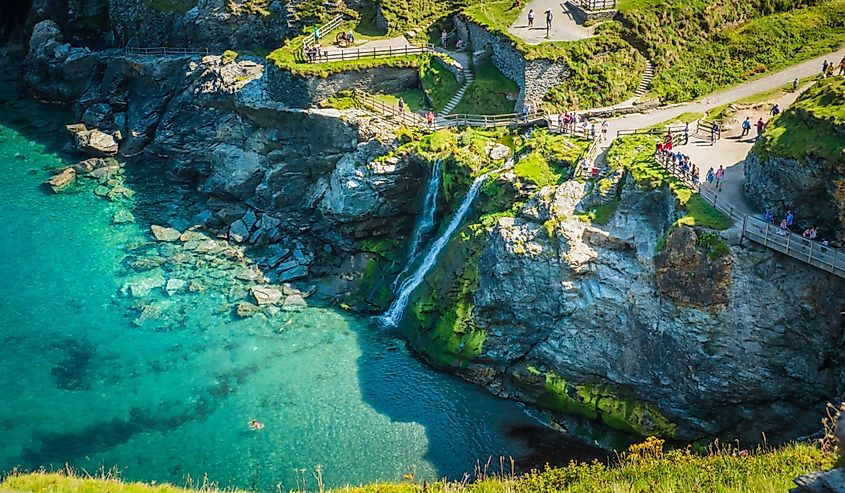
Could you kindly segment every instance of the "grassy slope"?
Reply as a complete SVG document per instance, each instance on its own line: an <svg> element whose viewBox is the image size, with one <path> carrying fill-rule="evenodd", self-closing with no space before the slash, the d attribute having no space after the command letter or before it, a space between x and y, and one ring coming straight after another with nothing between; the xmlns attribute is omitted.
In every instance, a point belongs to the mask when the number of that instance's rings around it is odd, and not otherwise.
<svg viewBox="0 0 845 493"><path fill-rule="evenodd" d="M761 146L762 150L777 155L802 160L808 155L822 158L840 169L845 170L845 135L841 132L845 125L845 78L836 77L822 80L803 94L795 104L778 117L771 120L764 133L764 138Z"/></svg>
<svg viewBox="0 0 845 493"><path fill-rule="evenodd" d="M627 37L639 39L657 68L651 91L668 102L689 100L712 92L720 88L736 84L760 74L780 69L800 61L832 51L845 44L845 0L660 0L628 0L622 3L622 16Z"/></svg>
<svg viewBox="0 0 845 493"><path fill-rule="evenodd" d="M423 63L420 68L420 80L422 88L431 100L436 110L441 111L451 99L460 87L459 82L452 73L431 57Z"/></svg>
<svg viewBox="0 0 845 493"><path fill-rule="evenodd" d="M506 77L489 61L476 66L475 79L470 85L460 101L453 110L451 114L476 114L487 115L506 114L514 112L514 100L508 98L508 94L515 94L519 92L519 87L512 81Z"/></svg>
<svg viewBox="0 0 845 493"><path fill-rule="evenodd" d="M831 468L835 461L833 454L822 452L812 445L791 445L769 450L759 449L746 453L730 448L714 449L703 455L694 454L688 449L664 452L662 441L652 438L640 444L632 445L627 453L623 454L616 465L586 464L536 471L520 476L487 476L469 484L437 481L428 485L426 491L433 493L551 493L555 492L612 493L622 492L631 493L718 492L725 493L772 493L785 491L792 486L792 478L815 470ZM0 485L0 492L12 493L187 493L192 491L165 484L154 486L138 483L126 483L109 479L83 479L55 473L35 473L9 476ZM335 490L346 493L417 493L424 490L418 483L379 483ZM199 491L218 493L215 488L205 488Z"/></svg>

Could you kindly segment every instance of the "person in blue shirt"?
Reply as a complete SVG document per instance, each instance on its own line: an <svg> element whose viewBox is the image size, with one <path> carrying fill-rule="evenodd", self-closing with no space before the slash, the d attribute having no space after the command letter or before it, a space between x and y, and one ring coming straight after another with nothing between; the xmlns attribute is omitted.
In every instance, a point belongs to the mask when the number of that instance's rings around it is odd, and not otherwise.
<svg viewBox="0 0 845 493"><path fill-rule="evenodd" d="M744 137L750 133L751 124L750 121L750 117L746 117L746 118L742 123L742 132L740 138Z"/></svg>
<svg viewBox="0 0 845 493"><path fill-rule="evenodd" d="M764 217L765 221L770 224L773 224L774 220L774 219L773 215L771 211L767 210Z"/></svg>
<svg viewBox="0 0 845 493"><path fill-rule="evenodd" d="M793 213L790 209L787 213L786 219L786 223L788 228L791 228L794 222L794 217Z"/></svg>
<svg viewBox="0 0 845 493"><path fill-rule="evenodd" d="M770 113L774 116L778 115L781 111L778 104L775 104L772 109Z"/></svg>

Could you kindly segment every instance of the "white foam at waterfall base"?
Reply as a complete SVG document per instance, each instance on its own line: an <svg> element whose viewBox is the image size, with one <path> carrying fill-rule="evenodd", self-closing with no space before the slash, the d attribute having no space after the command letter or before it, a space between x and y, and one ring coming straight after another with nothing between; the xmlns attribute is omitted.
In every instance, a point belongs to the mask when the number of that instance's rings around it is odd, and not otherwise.
<svg viewBox="0 0 845 493"><path fill-rule="evenodd" d="M395 327L399 323L411 293L421 284L424 277L434 265L439 254L462 222L481 186L490 174L509 168L513 165L513 161L509 161L504 168L486 173L476 178L472 184L463 201L444 232L435 241L419 266L414 273L403 282L396 297L386 312L378 319L382 324Z"/></svg>
<svg viewBox="0 0 845 493"><path fill-rule="evenodd" d="M404 269L398 274L391 287L394 290L416 261L419 254L419 250L424 238L431 230L435 223L437 197L439 192L442 175L441 174L441 160L436 160L432 169L431 176L423 202L420 217L415 227L412 238L411 244Z"/></svg>

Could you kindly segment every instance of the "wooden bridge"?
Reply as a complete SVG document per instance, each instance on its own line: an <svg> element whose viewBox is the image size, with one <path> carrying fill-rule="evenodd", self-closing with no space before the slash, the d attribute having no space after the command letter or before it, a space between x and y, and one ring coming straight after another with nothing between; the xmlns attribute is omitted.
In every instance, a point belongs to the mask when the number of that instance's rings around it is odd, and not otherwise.
<svg viewBox="0 0 845 493"><path fill-rule="evenodd" d="M817 241L808 239L802 236L780 228L761 219L744 213L738 210L730 203L720 198L716 191L708 187L703 187L689 174L684 172L670 159L656 157L656 161L674 176L682 181L689 187L698 192L703 199L742 227L742 237L840 277L845 278L845 252L824 245Z"/></svg>

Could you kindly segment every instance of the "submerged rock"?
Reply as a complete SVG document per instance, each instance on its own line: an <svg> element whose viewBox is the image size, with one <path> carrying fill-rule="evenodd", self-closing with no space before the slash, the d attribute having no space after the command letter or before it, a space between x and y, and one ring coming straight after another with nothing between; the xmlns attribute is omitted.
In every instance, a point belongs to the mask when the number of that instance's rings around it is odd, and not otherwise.
<svg viewBox="0 0 845 493"><path fill-rule="evenodd" d="M245 318L250 317L256 314L261 309L254 304L244 301L242 301L235 304L235 312L238 317Z"/></svg>
<svg viewBox="0 0 845 493"><path fill-rule="evenodd" d="M135 218L133 214L127 210L122 209L115 212L112 217L112 224L124 224L134 222Z"/></svg>
<svg viewBox="0 0 845 493"><path fill-rule="evenodd" d="M49 179L45 182L55 193L59 193L73 183L76 178L76 173L74 169L69 167L64 169L60 172Z"/></svg>
<svg viewBox="0 0 845 493"><path fill-rule="evenodd" d="M170 242L174 242L180 239L181 233L177 230L173 228L165 227L157 225L151 225L150 227L153 235L157 241Z"/></svg>
<svg viewBox="0 0 845 493"><path fill-rule="evenodd" d="M167 281L165 288L166 293L170 296L172 296L178 292L184 289L186 285L186 281L180 279L172 278Z"/></svg>
<svg viewBox="0 0 845 493"><path fill-rule="evenodd" d="M283 294L281 290L275 287L257 286L251 287L251 292L256 301L259 306L278 303L282 300Z"/></svg>

